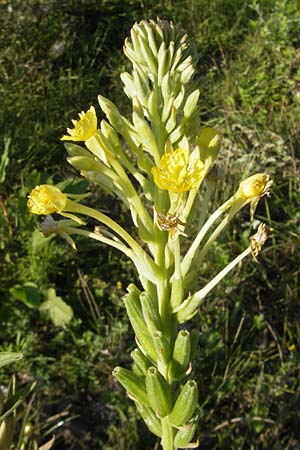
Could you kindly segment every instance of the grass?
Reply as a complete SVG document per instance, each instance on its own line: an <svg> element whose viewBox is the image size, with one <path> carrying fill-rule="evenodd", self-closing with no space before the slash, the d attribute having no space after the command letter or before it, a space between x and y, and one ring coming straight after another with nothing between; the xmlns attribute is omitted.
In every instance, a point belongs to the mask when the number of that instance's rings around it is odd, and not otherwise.
<svg viewBox="0 0 300 450"><path fill-rule="evenodd" d="M37 221L26 212L26 195L36 183L66 179L79 192L84 189L73 170L62 161L63 147L59 139L72 118L95 102L100 92L120 105L124 103L118 75L127 65L122 52L122 43L134 21L157 16L171 19L186 29L198 49L198 68L202 91L201 117L204 123L219 127L225 136L219 162L223 175L211 206L218 205L235 189L240 178L254 172L267 170L275 180L272 197L259 205L256 216L276 229L258 264L248 261L239 268L206 300L192 326L200 330L199 350L195 359L194 370L200 386L200 440L202 449L276 449L296 450L299 446L299 367L300 363L299 294L299 148L300 16L296 0L249 2L228 0L198 1L127 1L65 0L52 2L3 2L0 6L0 67L2 107L0 113L1 145L4 150L4 138L10 138L9 159L1 184L0 253L4 263L1 268L0 343L3 350L23 351L26 358L14 366L20 386L35 378L39 383L33 398L19 410L16 440L22 443L24 450L36 448L54 433L56 437L55 449L77 450L96 449L115 450L158 449L158 444L142 425L130 401L110 375L115 364L129 365L133 337L121 302L127 283L135 279L135 274L127 261L109 249L79 242L76 254L59 240L42 240L36 229ZM28 282L35 282L42 297L51 286L74 311L74 318L66 328L57 328L35 308L30 308L9 294L11 287ZM200 274L200 282L206 280L243 247L252 231L246 210L211 250L209 271L204 267ZM95 191L96 198L104 209L111 210L111 198ZM32 432L19 438L24 410ZM126 216L117 204L111 214L126 223ZM3 384L8 384L10 372L1 371Z"/></svg>

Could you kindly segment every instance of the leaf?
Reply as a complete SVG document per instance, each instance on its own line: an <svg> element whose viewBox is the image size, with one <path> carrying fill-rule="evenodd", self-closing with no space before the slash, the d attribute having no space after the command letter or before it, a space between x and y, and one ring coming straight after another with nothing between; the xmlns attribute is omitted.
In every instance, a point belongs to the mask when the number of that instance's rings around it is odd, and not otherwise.
<svg viewBox="0 0 300 450"><path fill-rule="evenodd" d="M47 294L47 300L40 305L40 311L47 313L55 325L58 326L63 327L69 323L73 316L73 312L72 308L63 301L61 297L56 296L55 289L49 288Z"/></svg>
<svg viewBox="0 0 300 450"><path fill-rule="evenodd" d="M17 299L21 301L25 304L30 308L36 308L40 306L41 302L41 298L37 288L37 284L30 282L26 282L23 286L19 285L16 285L9 289L10 294Z"/></svg>
<svg viewBox="0 0 300 450"><path fill-rule="evenodd" d="M5 181L6 171L7 166L9 162L9 158L8 154L11 140L12 139L8 138L4 140L4 151L1 157L0 162L0 183L2 183Z"/></svg>
<svg viewBox="0 0 300 450"><path fill-rule="evenodd" d="M29 385L28 385L21 389L15 394L10 396L4 404L2 414L0 417L0 421L1 421L6 417L10 415L23 401L26 397L34 388L36 384L36 382L33 383Z"/></svg>
<svg viewBox="0 0 300 450"><path fill-rule="evenodd" d="M0 352L0 367L2 367L4 366L12 363L23 358L23 354L22 353L12 352Z"/></svg>

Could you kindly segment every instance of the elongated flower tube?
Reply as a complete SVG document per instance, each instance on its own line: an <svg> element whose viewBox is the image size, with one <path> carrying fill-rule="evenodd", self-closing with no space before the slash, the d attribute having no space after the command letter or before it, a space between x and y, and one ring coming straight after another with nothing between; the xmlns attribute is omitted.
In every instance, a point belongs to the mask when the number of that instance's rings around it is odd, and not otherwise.
<svg viewBox="0 0 300 450"><path fill-rule="evenodd" d="M175 150L164 154L161 159L160 167L153 167L151 171L156 185L161 189L177 193L183 193L188 191L197 187L204 177L204 167L202 162L198 159L194 161L190 161L189 154L187 150L179 148Z"/></svg>
<svg viewBox="0 0 300 450"><path fill-rule="evenodd" d="M72 120L74 127L73 129L67 128L69 135L64 135L60 140L79 141L87 141L91 137L97 132L97 118L95 109L92 105L86 113L83 111L79 114L80 120Z"/></svg>

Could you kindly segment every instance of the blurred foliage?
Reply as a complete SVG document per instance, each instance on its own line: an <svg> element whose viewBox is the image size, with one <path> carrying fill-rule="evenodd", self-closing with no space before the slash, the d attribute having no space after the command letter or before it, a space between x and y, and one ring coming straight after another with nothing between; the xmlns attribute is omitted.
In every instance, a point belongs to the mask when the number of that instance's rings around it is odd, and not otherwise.
<svg viewBox="0 0 300 450"><path fill-rule="evenodd" d="M115 364L128 365L133 338L122 303L126 285L136 277L129 263L113 251L82 239L77 241L77 253L58 240L42 238L36 218L26 212L26 196L34 185L68 179L68 191L83 192L87 186L78 182L77 174L64 162L65 152L59 139L78 112L96 104L100 92L129 112L118 75L128 66L121 48L134 21L158 16L172 20L187 31L198 50L198 74L202 88L201 118L205 124L219 127L224 137L219 165L222 173L211 206L212 210L234 191L240 178L267 169L275 180L272 198L260 203L256 215L257 219L267 221L275 230L257 265L250 260L236 271L206 300L192 326L201 330L201 337L194 369L201 385L200 440L202 449L298 449L300 440L299 383L300 354L299 301L299 198L300 14L298 0L166 0L159 2L152 0L17 0L0 2L0 149L0 257L3 262L0 268L0 350L22 352L26 357L14 364L18 385L22 387L33 381L38 382L32 402L17 409L16 449L35 449L56 435L54 449L79 450L142 450L158 449L158 443L143 426L125 394L110 376ZM205 282L245 246L252 231L248 211L244 211L209 253L209 267L201 267L199 282ZM54 290L75 312L68 326L58 327L45 315L16 296L16 287L35 286L41 300ZM128 219L116 201L92 187L96 206L124 223ZM7 368L1 370L3 383L8 384L11 373Z"/></svg>

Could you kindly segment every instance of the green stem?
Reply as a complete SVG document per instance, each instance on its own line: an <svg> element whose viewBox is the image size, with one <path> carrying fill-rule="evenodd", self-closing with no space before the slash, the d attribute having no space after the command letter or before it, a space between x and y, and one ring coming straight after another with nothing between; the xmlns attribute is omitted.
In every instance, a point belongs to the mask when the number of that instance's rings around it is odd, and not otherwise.
<svg viewBox="0 0 300 450"><path fill-rule="evenodd" d="M173 428L169 422L169 421L168 417L166 417L161 420L162 428L162 438L161 443L163 450L175 450L174 447L174 432Z"/></svg>
<svg viewBox="0 0 300 450"><path fill-rule="evenodd" d="M191 265L195 255L202 240L205 236L209 229L213 224L227 209L231 207L233 198L232 197L228 200L215 211L206 222L199 232L191 246L182 261L182 273L183 279L186 275Z"/></svg>

